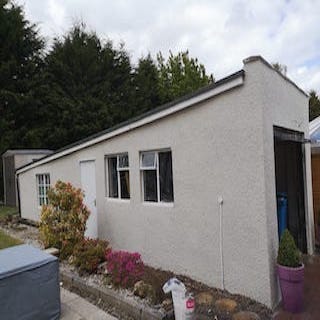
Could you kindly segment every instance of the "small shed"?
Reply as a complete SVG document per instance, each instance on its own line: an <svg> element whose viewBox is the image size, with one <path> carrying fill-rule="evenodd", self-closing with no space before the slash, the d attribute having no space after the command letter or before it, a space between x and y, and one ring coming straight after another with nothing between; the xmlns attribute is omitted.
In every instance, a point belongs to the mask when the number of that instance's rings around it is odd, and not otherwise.
<svg viewBox="0 0 320 320"><path fill-rule="evenodd" d="M8 206L18 206L17 189L17 185L16 181L15 174L16 169L22 166L44 157L52 153L53 151L45 149L20 149L16 150L7 150L2 156L3 166L2 164L3 171L4 193L4 204Z"/></svg>
<svg viewBox="0 0 320 320"><path fill-rule="evenodd" d="M300 250L312 254L314 250L314 237L308 107L308 95L289 79L275 69L260 56L244 59L243 69L193 93L152 110L144 114L65 147L46 157L17 170L20 196L21 217L31 220L39 221L41 206L48 202L47 189L58 180L67 181L85 191L85 202L91 212L86 231L92 237L108 239L113 248L139 252L147 265L172 271L177 274L184 274L208 285L248 296L270 307L275 307L280 299L275 268L279 240L277 202L278 194L286 193L288 201L287 224Z"/></svg>

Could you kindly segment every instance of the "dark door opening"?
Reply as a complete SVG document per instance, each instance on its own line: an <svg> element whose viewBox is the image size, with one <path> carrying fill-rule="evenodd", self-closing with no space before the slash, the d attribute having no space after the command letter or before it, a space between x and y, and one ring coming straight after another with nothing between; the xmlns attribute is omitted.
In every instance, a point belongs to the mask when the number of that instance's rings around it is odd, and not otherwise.
<svg viewBox="0 0 320 320"><path fill-rule="evenodd" d="M303 149L303 142L304 138L303 133L296 132L276 127L274 129L274 141L275 165L276 191L277 195L282 194L286 194L287 198L287 227L293 236L298 247L303 253L307 253L306 229L305 214L304 187L304 180Z"/></svg>

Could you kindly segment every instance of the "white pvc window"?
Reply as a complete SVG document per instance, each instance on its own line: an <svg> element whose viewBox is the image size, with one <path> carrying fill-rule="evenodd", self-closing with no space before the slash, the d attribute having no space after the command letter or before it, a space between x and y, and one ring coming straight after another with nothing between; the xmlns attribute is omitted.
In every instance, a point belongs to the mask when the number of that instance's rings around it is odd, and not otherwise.
<svg viewBox="0 0 320 320"><path fill-rule="evenodd" d="M118 154L120 155L109 156L106 158L108 177L108 195L110 198L129 199L130 197L130 191L129 168L129 159L128 154Z"/></svg>
<svg viewBox="0 0 320 320"><path fill-rule="evenodd" d="M166 150L164 151L153 151L141 152L140 157L140 167L142 183L143 196L143 200L149 202L161 202L170 203L174 201L173 188L172 163L172 158L171 151Z"/></svg>
<svg viewBox="0 0 320 320"><path fill-rule="evenodd" d="M37 185L38 205L40 206L49 204L48 203L48 191L50 187L50 175L48 174L38 174L36 175Z"/></svg>

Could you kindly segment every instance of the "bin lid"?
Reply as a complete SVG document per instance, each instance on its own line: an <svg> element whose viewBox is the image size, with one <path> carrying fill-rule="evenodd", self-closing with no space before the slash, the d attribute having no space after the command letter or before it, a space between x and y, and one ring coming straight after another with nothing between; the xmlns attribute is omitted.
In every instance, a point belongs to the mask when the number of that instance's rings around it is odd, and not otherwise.
<svg viewBox="0 0 320 320"><path fill-rule="evenodd" d="M29 270L36 268L49 263L53 261L57 260L57 258L41 250L30 245L24 244L0 250L0 279L1 279Z"/></svg>

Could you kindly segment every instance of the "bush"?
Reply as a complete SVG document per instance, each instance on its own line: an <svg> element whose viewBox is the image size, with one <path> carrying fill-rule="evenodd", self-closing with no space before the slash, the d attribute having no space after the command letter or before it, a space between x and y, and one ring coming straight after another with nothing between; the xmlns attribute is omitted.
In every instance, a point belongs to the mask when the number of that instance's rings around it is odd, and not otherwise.
<svg viewBox="0 0 320 320"><path fill-rule="evenodd" d="M97 271L98 265L105 260L105 253L107 248L109 244L107 241L97 239L92 239L86 238L81 241L75 245L72 256L72 264L78 268L80 274L85 272L89 273L93 273Z"/></svg>
<svg viewBox="0 0 320 320"><path fill-rule="evenodd" d="M61 258L67 258L72 254L74 246L84 239L84 234L86 227L86 223L90 213L86 206L84 205L83 200L84 195L81 189L74 188L71 184L58 181L55 186L48 191L48 196L49 204L42 207L39 227L40 237L46 247L55 247L59 249Z"/></svg>
<svg viewBox="0 0 320 320"><path fill-rule="evenodd" d="M297 247L296 246L294 239L290 233L288 229L285 229L281 237L279 248L277 261L279 265L290 267L294 267L293 268L301 266L301 255Z"/></svg>
<svg viewBox="0 0 320 320"><path fill-rule="evenodd" d="M111 251L106 253L107 269L109 275L110 275L112 283L117 286L125 287L126 288L131 287L143 276L144 270L144 264L139 253L132 253L124 251Z"/></svg>

